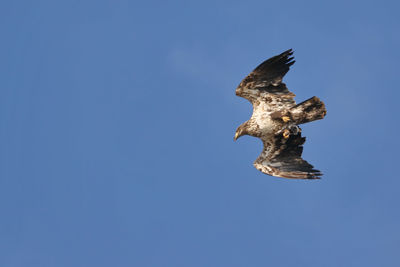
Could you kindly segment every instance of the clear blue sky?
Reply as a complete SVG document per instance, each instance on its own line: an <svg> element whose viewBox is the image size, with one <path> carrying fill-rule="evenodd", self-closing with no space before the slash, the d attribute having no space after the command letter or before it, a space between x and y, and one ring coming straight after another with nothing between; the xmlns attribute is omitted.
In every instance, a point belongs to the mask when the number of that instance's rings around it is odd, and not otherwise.
<svg viewBox="0 0 400 267"><path fill-rule="evenodd" d="M400 266L399 161L399 112L400 4L395 1L99 1L3 1L0 5L0 265L4 267L110 267L156 267L343 266ZM303 133L308 138L303 156L326 174L321 181L299 181L274 178L261 173L251 166L263 147L259 140L247 136L233 143L235 128L250 117L252 107L246 100L236 97L234 90L243 77L264 60L289 48L295 49L296 63L284 80L300 102L316 94L326 103L328 113L326 119L303 126Z"/></svg>

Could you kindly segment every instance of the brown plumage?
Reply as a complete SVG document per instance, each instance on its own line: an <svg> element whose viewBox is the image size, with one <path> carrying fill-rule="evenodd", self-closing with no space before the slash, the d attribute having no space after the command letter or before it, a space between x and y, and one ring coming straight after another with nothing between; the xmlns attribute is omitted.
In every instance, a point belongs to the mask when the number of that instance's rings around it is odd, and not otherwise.
<svg viewBox="0 0 400 267"><path fill-rule="evenodd" d="M313 97L297 105L294 99L294 94L288 90L286 86L282 81L285 74L289 71L289 67L295 63L292 56L293 52L291 49L282 53L263 62L240 83L236 90L236 95L245 98L251 102L253 106L253 113L250 119L238 127L235 136L235 140L241 136L248 135L260 138L263 142L264 148L261 154L254 163L255 167L264 173L274 176L287 178L310 179L318 179L323 174L306 161L301 158L305 137L301 137L301 130L298 125L316 120L323 119L326 113L325 104L316 97Z"/></svg>

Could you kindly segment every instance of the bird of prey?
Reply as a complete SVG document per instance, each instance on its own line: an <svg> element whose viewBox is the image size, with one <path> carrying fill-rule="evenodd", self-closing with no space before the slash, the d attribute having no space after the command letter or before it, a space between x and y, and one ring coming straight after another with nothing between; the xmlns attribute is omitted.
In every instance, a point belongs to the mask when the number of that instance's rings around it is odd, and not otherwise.
<svg viewBox="0 0 400 267"><path fill-rule="evenodd" d="M301 158L305 137L302 137L299 125L316 120L323 119L326 114L325 104L315 96L305 101L298 104L294 101L294 94L288 90L286 86L282 81L283 77L289 70L290 66L294 64L293 51L290 49L263 62L240 83L236 90L236 95L244 98L250 101L253 106L253 113L250 119L239 126L236 131L234 139L235 140L244 135L248 135L260 138L264 146L262 153L254 162L255 168L266 174L278 177L300 179L319 179L322 173L306 161Z"/></svg>

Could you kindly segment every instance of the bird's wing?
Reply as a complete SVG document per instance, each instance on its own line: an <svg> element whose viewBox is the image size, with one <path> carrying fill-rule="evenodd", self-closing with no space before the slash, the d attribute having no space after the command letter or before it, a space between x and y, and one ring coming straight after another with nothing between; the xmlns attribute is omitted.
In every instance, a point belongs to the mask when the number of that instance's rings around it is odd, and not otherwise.
<svg viewBox="0 0 400 267"><path fill-rule="evenodd" d="M250 101L253 105L261 100L265 101L270 105L276 107L292 106L295 104L294 97L295 95L287 89L286 85L282 81L284 75L289 71L289 67L295 62L293 57L291 57L293 53L292 48L263 62L246 77L243 80L236 89L236 95L244 98Z"/></svg>
<svg viewBox="0 0 400 267"><path fill-rule="evenodd" d="M261 138L264 144L264 148L261 154L253 164L256 168L264 173L274 176L286 178L303 179L319 179L322 174L319 170L314 169L314 167L306 161L301 158L305 137L301 137L301 133L294 135L290 135L290 137L286 139L281 134L268 138Z"/></svg>

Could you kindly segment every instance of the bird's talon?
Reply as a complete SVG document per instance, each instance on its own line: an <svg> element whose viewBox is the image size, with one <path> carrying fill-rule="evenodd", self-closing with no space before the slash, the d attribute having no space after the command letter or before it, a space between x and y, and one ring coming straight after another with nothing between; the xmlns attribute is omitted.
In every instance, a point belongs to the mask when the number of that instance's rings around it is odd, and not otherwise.
<svg viewBox="0 0 400 267"><path fill-rule="evenodd" d="M290 131L287 129L285 129L283 133L283 137L286 139L289 138L290 134Z"/></svg>
<svg viewBox="0 0 400 267"><path fill-rule="evenodd" d="M285 123L289 121L290 121L290 117L286 116L283 116L282 119Z"/></svg>

